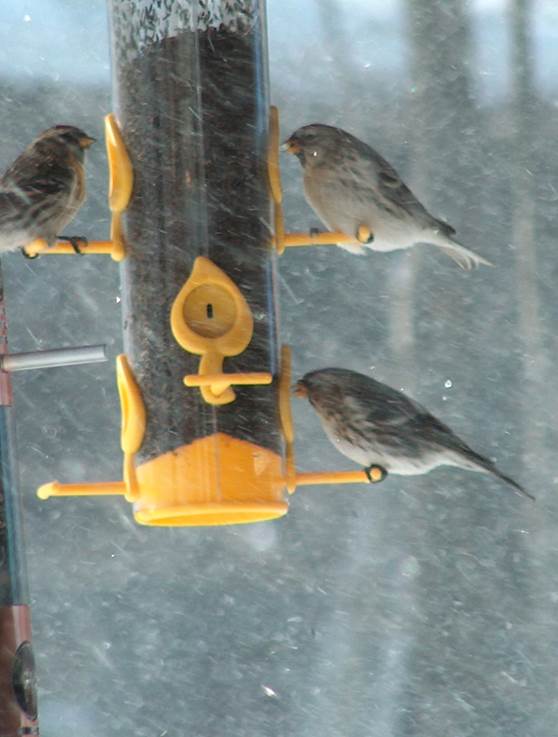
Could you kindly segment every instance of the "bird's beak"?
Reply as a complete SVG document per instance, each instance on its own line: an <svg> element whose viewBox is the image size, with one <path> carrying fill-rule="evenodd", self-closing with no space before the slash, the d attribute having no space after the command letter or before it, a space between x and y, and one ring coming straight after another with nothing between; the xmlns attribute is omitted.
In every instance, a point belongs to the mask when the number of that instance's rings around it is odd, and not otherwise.
<svg viewBox="0 0 558 737"><path fill-rule="evenodd" d="M300 153L302 147L296 140L291 137L284 142L281 146L281 149L287 153L296 155L296 154Z"/></svg>
<svg viewBox="0 0 558 737"><path fill-rule="evenodd" d="M87 149L93 144L96 142L96 139L92 137L86 136L83 137L79 139L79 144L82 149Z"/></svg>
<svg viewBox="0 0 558 737"><path fill-rule="evenodd" d="M308 395L308 390L302 381L298 381L297 383L292 386L292 391L294 395L298 398L306 398Z"/></svg>

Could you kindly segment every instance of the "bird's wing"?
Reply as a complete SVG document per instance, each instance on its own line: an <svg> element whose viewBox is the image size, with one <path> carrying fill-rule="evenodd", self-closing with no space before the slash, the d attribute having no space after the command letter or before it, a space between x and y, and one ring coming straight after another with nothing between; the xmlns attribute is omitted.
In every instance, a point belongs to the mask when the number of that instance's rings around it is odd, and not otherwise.
<svg viewBox="0 0 558 737"><path fill-rule="evenodd" d="M388 207L391 204L405 211L410 216L424 226L439 229L444 235L451 236L455 233L455 229L446 223L433 217L420 202L409 188L403 181L395 169L373 149L367 146L368 156L363 158L368 161L371 168L371 173L377 181L378 191Z"/></svg>
<svg viewBox="0 0 558 737"><path fill-rule="evenodd" d="M413 431L422 438L432 444L466 455L476 455L472 449L451 430L448 426L426 410L415 417L413 424Z"/></svg>
<svg viewBox="0 0 558 737"><path fill-rule="evenodd" d="M414 195L393 169L389 167L390 170L382 170L379 174L379 189L383 196L397 204L416 220L427 227L432 227L437 229L447 236L451 236L455 234L455 229L447 223L432 216Z"/></svg>
<svg viewBox="0 0 558 737"><path fill-rule="evenodd" d="M365 408L366 420L372 425L386 430L390 428L399 428L417 422L422 416L429 416L428 411L421 405L394 388L363 375L353 375L351 381L351 387L348 393L352 398L354 407Z"/></svg>
<svg viewBox="0 0 558 737"><path fill-rule="evenodd" d="M377 431L381 431L384 435L399 438L406 438L408 443L412 443L420 447L432 449L442 449L455 452L459 456L468 459L477 465L488 468L492 465L489 461L475 452L444 423L418 403L400 395L382 403L381 407L373 408L369 411L367 418L370 423Z"/></svg>
<svg viewBox="0 0 558 737"><path fill-rule="evenodd" d="M22 241L19 245L18 241L22 233L26 233L27 225L27 219L25 215L26 206L22 207L21 197L13 192L0 190L0 251L7 250L15 237L16 241L15 247L21 245L25 245L26 235L22 235Z"/></svg>
<svg viewBox="0 0 558 737"><path fill-rule="evenodd" d="M4 190L0 188L0 218L2 221L16 217L19 212L21 212L21 197L16 192L9 190Z"/></svg>
<svg viewBox="0 0 558 737"><path fill-rule="evenodd" d="M4 232L19 229L27 229L28 237L32 237L37 228L52 216L52 205L56 202L56 207L62 210L70 199L74 180L60 165L50 162L37 165L23 154L8 170L0 181L0 231Z"/></svg>
<svg viewBox="0 0 558 737"><path fill-rule="evenodd" d="M366 418L370 424L385 431L409 432L439 445L463 452L470 449L450 428L432 414L421 404L389 386L366 377L367 386L355 387L355 393L359 403L366 406Z"/></svg>
<svg viewBox="0 0 558 737"><path fill-rule="evenodd" d="M68 166L50 157L40 157L24 152L7 170L1 180L1 186L4 191L13 191L16 195L27 196L32 198L38 195L60 195L66 192L69 194L74 184L72 176L68 174Z"/></svg>

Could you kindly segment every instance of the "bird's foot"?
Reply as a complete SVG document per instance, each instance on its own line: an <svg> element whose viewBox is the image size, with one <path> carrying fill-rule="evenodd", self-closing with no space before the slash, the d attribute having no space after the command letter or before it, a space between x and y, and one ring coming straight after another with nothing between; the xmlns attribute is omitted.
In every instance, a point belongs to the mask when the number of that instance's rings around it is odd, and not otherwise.
<svg viewBox="0 0 558 737"><path fill-rule="evenodd" d="M358 241L364 245L372 243L374 240L374 235L366 225L361 224L358 227L355 234Z"/></svg>
<svg viewBox="0 0 558 737"><path fill-rule="evenodd" d="M27 252L25 246L20 249L24 258L31 260L37 259L39 257L39 253L32 255Z"/></svg>
<svg viewBox="0 0 558 737"><path fill-rule="evenodd" d="M312 227L311 229L310 227L309 234L312 236L316 236L321 234L323 232L317 227Z"/></svg>
<svg viewBox="0 0 558 737"><path fill-rule="evenodd" d="M75 253L79 255L84 255L84 254L80 247L80 242L83 246L88 244L88 238L81 236L58 236L58 239L65 241L70 243Z"/></svg>
<svg viewBox="0 0 558 737"><path fill-rule="evenodd" d="M370 483L377 483L382 482L386 478L388 474L386 470L382 467L376 464L373 464L363 469Z"/></svg>

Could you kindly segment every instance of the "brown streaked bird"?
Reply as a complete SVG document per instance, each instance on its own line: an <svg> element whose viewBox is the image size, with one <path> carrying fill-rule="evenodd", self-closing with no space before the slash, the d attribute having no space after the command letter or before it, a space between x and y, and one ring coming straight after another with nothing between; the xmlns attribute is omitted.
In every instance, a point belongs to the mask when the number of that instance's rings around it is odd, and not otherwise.
<svg viewBox="0 0 558 737"><path fill-rule="evenodd" d="M388 474L409 475L420 475L444 465L488 473L507 483L517 492L533 500L533 496L514 480L499 470L491 460L473 450L450 429L418 403L396 390L363 374L340 368L328 368L307 373L295 386L294 391L297 396L307 397L316 411L328 438L341 453L363 467L370 479L370 469L376 465Z"/></svg>
<svg viewBox="0 0 558 737"><path fill-rule="evenodd" d="M0 253L22 248L34 239L43 238L51 247L60 235L62 230L74 217L85 199L85 184L84 161L85 150L96 141L79 128L68 125L57 125L41 133L23 152L8 169L0 180ZM67 237L77 250L74 239Z"/></svg>
<svg viewBox="0 0 558 737"><path fill-rule="evenodd" d="M454 238L455 230L448 224L432 216L419 201L401 179L395 169L372 148L351 134L339 128L321 124L312 124L297 129L283 145L283 149L297 156L304 170L304 190L307 201L324 224L331 230L355 237L363 228L371 233L367 247L375 251L385 252L409 248L420 243L432 244L441 249L462 268L468 270L480 264L492 265L489 261L461 245ZM357 244L339 244L352 253L363 254L363 248Z"/></svg>

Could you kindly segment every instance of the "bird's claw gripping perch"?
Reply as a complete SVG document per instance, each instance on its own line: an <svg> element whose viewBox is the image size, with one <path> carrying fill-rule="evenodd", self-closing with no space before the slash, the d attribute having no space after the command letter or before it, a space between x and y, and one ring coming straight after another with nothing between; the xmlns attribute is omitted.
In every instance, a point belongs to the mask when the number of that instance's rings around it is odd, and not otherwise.
<svg viewBox="0 0 558 737"><path fill-rule="evenodd" d="M360 243L364 245L372 243L374 240L374 236L370 229L365 225L362 224L358 226L355 236Z"/></svg>
<svg viewBox="0 0 558 737"><path fill-rule="evenodd" d="M382 467L375 464L373 464L363 469L370 483L378 483L384 481L388 474L386 470Z"/></svg>
<svg viewBox="0 0 558 737"><path fill-rule="evenodd" d="M22 254L26 259L30 260L34 260L38 258L39 254L37 253L33 255L32 255L27 252L25 247L20 248Z"/></svg>
<svg viewBox="0 0 558 737"><path fill-rule="evenodd" d="M85 255L80 247L80 243L86 246L88 243L88 239L82 236L59 236L58 239L65 241L70 243L75 253L79 255Z"/></svg>

